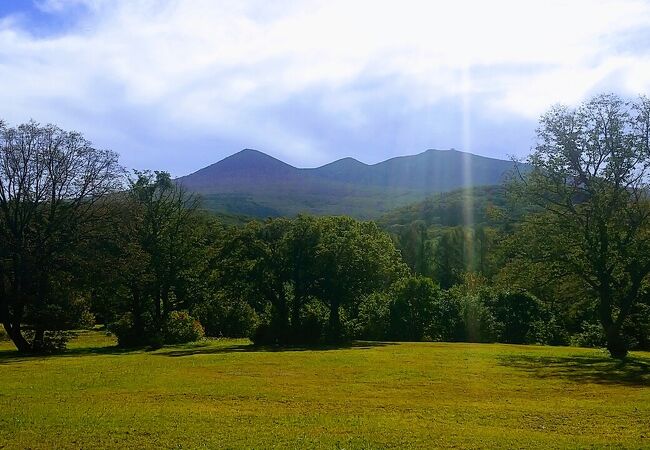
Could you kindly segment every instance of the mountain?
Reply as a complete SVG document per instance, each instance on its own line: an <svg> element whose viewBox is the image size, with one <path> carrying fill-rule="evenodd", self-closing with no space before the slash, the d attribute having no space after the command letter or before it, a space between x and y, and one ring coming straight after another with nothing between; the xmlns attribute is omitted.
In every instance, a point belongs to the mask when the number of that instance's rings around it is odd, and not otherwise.
<svg viewBox="0 0 650 450"><path fill-rule="evenodd" d="M388 210L421 200L433 194L467 187L499 184L513 167L512 161L489 158L453 150L428 150L417 155L397 157L375 164L369 165L352 158L344 158L317 168L297 168L256 150L245 149L218 162L176 180L186 188L203 196L205 208L224 213L249 215L258 217L294 215L300 213L325 214L346 214L361 218L376 218Z"/></svg>

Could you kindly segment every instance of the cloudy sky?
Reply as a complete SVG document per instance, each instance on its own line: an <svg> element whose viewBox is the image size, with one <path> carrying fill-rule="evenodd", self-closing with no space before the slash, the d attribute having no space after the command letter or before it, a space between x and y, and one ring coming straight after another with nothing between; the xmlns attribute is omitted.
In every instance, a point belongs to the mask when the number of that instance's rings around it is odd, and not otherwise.
<svg viewBox="0 0 650 450"><path fill-rule="evenodd" d="M315 1L119 0L0 0L0 117L13 125L32 119L84 132L97 146L118 151L126 167L162 169L181 176L244 148L256 148L300 167L313 167L348 155L370 164L393 156L418 153L429 148L454 148L492 157L526 154L533 144L537 117L555 102L574 104L598 92L615 92L625 96L650 93L650 0L429 1L333 0Z"/></svg>

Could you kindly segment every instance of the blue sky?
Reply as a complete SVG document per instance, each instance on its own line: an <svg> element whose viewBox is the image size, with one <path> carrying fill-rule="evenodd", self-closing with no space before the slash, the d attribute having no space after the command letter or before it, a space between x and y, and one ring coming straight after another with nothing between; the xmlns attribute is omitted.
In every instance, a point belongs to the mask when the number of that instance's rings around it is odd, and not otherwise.
<svg viewBox="0 0 650 450"><path fill-rule="evenodd" d="M650 1L633 0L511 1L355 0L303 1L125 0L0 0L0 117L13 125L32 119L84 132L97 146L118 151L125 167L169 170L174 176L189 173L244 148L256 148L300 167L314 167L348 155L371 164L393 156L418 153L429 148L454 148L492 157L527 154L533 144L538 116L555 103L575 104L599 92L615 92L626 97L650 93Z"/></svg>

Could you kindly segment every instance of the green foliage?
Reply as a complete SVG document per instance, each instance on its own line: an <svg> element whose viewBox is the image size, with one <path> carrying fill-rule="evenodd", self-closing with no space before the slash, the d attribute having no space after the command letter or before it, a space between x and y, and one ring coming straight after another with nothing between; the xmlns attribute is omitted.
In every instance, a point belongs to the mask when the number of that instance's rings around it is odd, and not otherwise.
<svg viewBox="0 0 650 450"><path fill-rule="evenodd" d="M385 292L373 292L363 298L358 307L358 315L351 325L353 336L358 339L379 340L389 339L390 315L390 295Z"/></svg>
<svg viewBox="0 0 650 450"><path fill-rule="evenodd" d="M316 340L338 341L353 334L361 300L371 293L387 289L391 283L407 272L389 236L382 232L374 223L357 221L347 217L330 217L320 218L301 216L293 220L281 219L269 220L263 223L251 222L242 228L230 230L219 250L218 257L222 263L215 275L220 285L229 296L245 300L256 310L261 319L260 327L253 335L254 342L270 344L310 342ZM323 320L325 312L327 318L325 327Z"/></svg>
<svg viewBox="0 0 650 450"><path fill-rule="evenodd" d="M299 321L295 324L292 323L293 331L292 341L300 343L315 344L325 342L327 337L328 326L329 310L325 304L314 299L305 303L301 309Z"/></svg>
<svg viewBox="0 0 650 450"><path fill-rule="evenodd" d="M499 342L519 344L531 342L532 330L533 323L538 323L548 318L543 305L537 298L526 292L498 292L494 295L486 298L488 307L492 313L495 321L498 325L499 332L497 338Z"/></svg>
<svg viewBox="0 0 650 450"><path fill-rule="evenodd" d="M413 341L432 340L435 305L441 301L442 295L440 289L428 278L419 276L401 279L390 289L391 301L389 308L390 324L390 335L392 339L404 341Z"/></svg>
<svg viewBox="0 0 650 450"><path fill-rule="evenodd" d="M435 227L439 228L448 227L483 225L494 225L498 223L497 211L504 209L508 206L505 188L501 185L475 187L470 189L462 189L436 194L423 201L410 204L385 213L377 221L383 228L391 230L400 226L409 226L414 223L422 223L425 228Z"/></svg>
<svg viewBox="0 0 650 450"><path fill-rule="evenodd" d="M580 332L573 335L570 341L573 346L599 348L605 347L607 340L601 325L596 323L583 322Z"/></svg>
<svg viewBox="0 0 650 450"><path fill-rule="evenodd" d="M643 350L650 350L650 306L647 294L643 302L636 304L623 328L623 334L629 339L631 348Z"/></svg>
<svg viewBox="0 0 650 450"><path fill-rule="evenodd" d="M81 318L75 304L77 298L88 296L92 289L92 282L88 279L85 268L93 258L88 251L89 244L100 236L109 218L104 204L108 197L121 187L121 169L117 163L117 153L97 149L79 133L65 131L53 125L41 125L32 121L14 128L8 127L0 120L0 320L18 349L25 352L47 351L65 344L59 331L75 326ZM33 338L26 335L25 330L34 330Z"/></svg>
<svg viewBox="0 0 650 450"><path fill-rule="evenodd" d="M236 300L230 300L222 295L218 295L199 303L192 310L192 316L196 317L203 326L206 336L213 337L250 337L259 320L253 308L248 304L242 301Z"/></svg>
<svg viewBox="0 0 650 450"><path fill-rule="evenodd" d="M570 342L570 338L565 326L558 318L557 316L549 313L549 315L545 318L530 323L530 327L526 337L526 342L531 343L545 345L568 345Z"/></svg>
<svg viewBox="0 0 650 450"><path fill-rule="evenodd" d="M634 306L641 298L650 273L650 200L648 193L650 178L650 99L642 97L630 103L612 94L598 96L573 109L563 106L552 107L541 119L538 134L538 145L527 161L532 170L510 187L513 198L520 199L522 203L536 206L540 212L530 215L512 239L517 243L511 246L510 264L520 268L531 264L538 269L539 275L549 275L547 280L574 278L580 280L580 296L594 298L594 312L603 329L611 356L624 359L630 342L623 334L623 328ZM546 281L538 276L538 284Z"/></svg>
<svg viewBox="0 0 650 450"><path fill-rule="evenodd" d="M162 340L161 334L154 329L152 316L144 315L135 316L132 312L127 312L120 317L114 322L110 323L107 328L110 332L116 336L118 345L125 348L149 345L157 346Z"/></svg>
<svg viewBox="0 0 650 450"><path fill-rule="evenodd" d="M75 337L76 332L67 330L46 330L40 336L39 332L32 330L26 330L24 333L25 338L30 342L35 350L40 353L55 353L64 351L69 341Z"/></svg>
<svg viewBox="0 0 650 450"><path fill-rule="evenodd" d="M194 318L186 311L172 311L164 324L163 333L164 331L164 340L166 344L179 344L198 341L205 336L204 330L200 322Z"/></svg>

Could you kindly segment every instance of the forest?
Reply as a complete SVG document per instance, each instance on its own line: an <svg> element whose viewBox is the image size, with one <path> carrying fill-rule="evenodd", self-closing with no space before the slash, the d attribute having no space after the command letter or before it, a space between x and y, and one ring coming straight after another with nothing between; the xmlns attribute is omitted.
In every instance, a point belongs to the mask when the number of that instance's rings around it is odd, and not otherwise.
<svg viewBox="0 0 650 450"><path fill-rule="evenodd" d="M650 99L642 97L631 102L612 95L600 95L575 108L554 106L540 120L536 145L503 185L453 191L387 214L376 221L360 221L346 216L297 216L234 224L202 209L201 198L186 189L165 171L125 171L115 152L97 149L81 134L31 122L14 127L0 123L0 317L6 337L22 352L35 353L60 351L78 330L101 326L117 337L120 347L158 347L210 337L248 337L257 345L277 346L335 344L356 340L488 342L605 347L613 358L624 358L631 349L650 350L650 211L648 184L650 161Z"/></svg>

